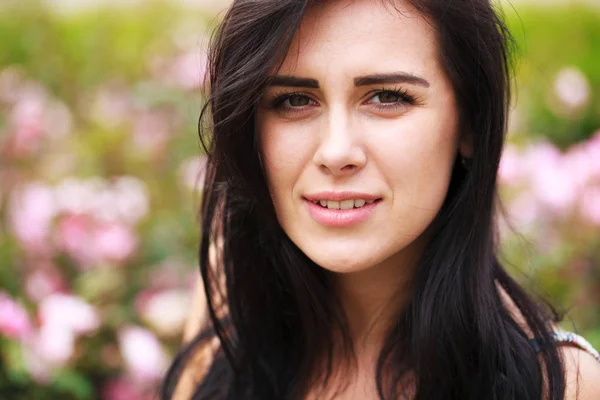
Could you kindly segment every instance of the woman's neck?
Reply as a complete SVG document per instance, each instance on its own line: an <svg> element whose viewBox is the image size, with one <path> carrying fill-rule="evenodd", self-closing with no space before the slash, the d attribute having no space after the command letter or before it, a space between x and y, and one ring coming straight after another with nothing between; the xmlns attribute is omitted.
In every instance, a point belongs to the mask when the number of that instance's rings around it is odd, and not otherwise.
<svg viewBox="0 0 600 400"><path fill-rule="evenodd" d="M345 312L349 325L349 329L356 350L363 348L380 348L392 321L406 306L412 294L411 290L417 259L416 255L407 256L405 252L394 256L375 266L356 272L336 275L335 280L337 293Z"/></svg>

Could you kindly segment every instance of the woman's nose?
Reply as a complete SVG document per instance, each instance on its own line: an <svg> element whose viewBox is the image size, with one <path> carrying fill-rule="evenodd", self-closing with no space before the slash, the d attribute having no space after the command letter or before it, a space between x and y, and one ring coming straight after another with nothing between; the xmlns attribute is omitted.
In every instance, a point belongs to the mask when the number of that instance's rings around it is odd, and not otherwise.
<svg viewBox="0 0 600 400"><path fill-rule="evenodd" d="M325 173L335 176L341 176L355 173L363 168L367 160L366 154L361 142L360 133L355 131L351 118L346 111L339 110L330 113L319 136L320 142L312 161Z"/></svg>

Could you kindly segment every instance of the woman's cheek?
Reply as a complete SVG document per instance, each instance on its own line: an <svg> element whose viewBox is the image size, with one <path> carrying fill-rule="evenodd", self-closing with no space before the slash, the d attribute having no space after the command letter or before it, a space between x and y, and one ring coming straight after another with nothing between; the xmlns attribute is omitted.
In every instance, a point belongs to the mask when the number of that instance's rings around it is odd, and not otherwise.
<svg viewBox="0 0 600 400"><path fill-rule="evenodd" d="M262 130L260 134L261 143L262 161L268 184L276 210L279 214L287 199L292 199L294 186L301 173L302 169L304 149L306 145L299 132L288 124L287 126L278 126L278 124L262 123L261 128Z"/></svg>

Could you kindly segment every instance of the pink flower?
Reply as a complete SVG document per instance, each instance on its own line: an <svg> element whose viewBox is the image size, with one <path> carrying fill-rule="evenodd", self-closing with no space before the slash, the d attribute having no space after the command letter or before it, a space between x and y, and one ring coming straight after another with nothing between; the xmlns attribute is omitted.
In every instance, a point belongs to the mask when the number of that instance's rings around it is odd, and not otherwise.
<svg viewBox="0 0 600 400"><path fill-rule="evenodd" d="M517 148L511 145L507 145L503 152L498 172L500 181L505 184L512 186L520 184L525 177L525 172L522 163L520 155Z"/></svg>
<svg viewBox="0 0 600 400"><path fill-rule="evenodd" d="M555 145L547 141L542 141L528 145L523 155L523 165L529 174L539 169L548 168L555 168L560 163L561 157L561 152Z"/></svg>
<svg viewBox="0 0 600 400"><path fill-rule="evenodd" d="M566 169L540 169L534 176L533 185L533 189L538 198L546 205L556 212L563 214L569 211L574 204L579 194L577 186Z"/></svg>
<svg viewBox="0 0 600 400"><path fill-rule="evenodd" d="M169 139L172 137L173 129L171 120L173 119L166 111L144 111L136 120L133 127L132 139L135 146L136 151L151 155L160 154L165 148Z"/></svg>
<svg viewBox="0 0 600 400"><path fill-rule="evenodd" d="M134 225L144 218L148 214L149 208L149 194L146 184L139 178L132 176L122 176L115 179L113 183L114 203L118 211L118 215L120 220L130 225Z"/></svg>
<svg viewBox="0 0 600 400"><path fill-rule="evenodd" d="M133 226L148 214L149 208L149 197L147 188L144 182L138 178L131 176L122 176L114 179L110 182L100 177L95 177L85 180L80 180L72 178L67 178L60 183L55 190L55 195L58 209L64 213L93 215L94 219L109 222L122 222Z"/></svg>
<svg viewBox="0 0 600 400"><path fill-rule="evenodd" d="M43 132L43 120L47 99L47 95L41 86L32 84L21 88L21 94L18 100L9 116L9 131L11 134L11 140L10 149L13 154L19 157L29 154L38 148Z"/></svg>
<svg viewBox="0 0 600 400"><path fill-rule="evenodd" d="M583 144L586 152L588 156L587 159L588 163L587 167L589 171L589 176L591 180L600 181L600 130L597 132Z"/></svg>
<svg viewBox="0 0 600 400"><path fill-rule="evenodd" d="M107 382L103 389L102 394L102 400L144 400L147 398L142 395L140 390L134 383L122 378Z"/></svg>
<svg viewBox="0 0 600 400"><path fill-rule="evenodd" d="M72 257L78 261L80 269L89 268L91 264L95 261L94 249L92 244L93 235L92 231L93 227L93 222L87 215L66 215L59 221L56 232L57 244L62 250L67 252Z"/></svg>
<svg viewBox="0 0 600 400"><path fill-rule="evenodd" d="M571 178L578 186L583 187L587 184L591 177L592 172L590 168L591 154L588 152L585 141L570 147L565 154L563 159L564 161L564 166Z"/></svg>
<svg viewBox="0 0 600 400"><path fill-rule="evenodd" d="M64 103L50 98L44 87L38 82L24 82L21 71L16 69L8 69L0 73L0 98L13 105L8 114L8 138L6 150L8 156L23 157L31 154L40 148L40 145L45 137L62 137L70 131L72 122L72 116L70 111Z"/></svg>
<svg viewBox="0 0 600 400"><path fill-rule="evenodd" d="M25 286L25 291L30 299L36 302L40 301L52 294L66 289L66 284L59 270L51 264L42 262L41 264L37 265L35 270L26 277Z"/></svg>
<svg viewBox="0 0 600 400"><path fill-rule="evenodd" d="M72 357L74 350L75 336L73 332L66 327L54 324L45 324L40 329L35 339L34 344L35 354L40 358L42 362L49 364L54 367L58 367L63 365Z"/></svg>
<svg viewBox="0 0 600 400"><path fill-rule="evenodd" d="M26 367L35 380L39 382L47 382L53 369L61 367L73 357L75 341L79 335L92 333L100 326L100 319L94 308L78 297L71 295L57 293L49 296L41 301L38 311L38 316L40 323L40 330L23 342L23 349Z"/></svg>
<svg viewBox="0 0 600 400"><path fill-rule="evenodd" d="M185 53L176 58L172 65L168 69L165 76L168 83L172 84L185 90L192 90L200 87L203 85L206 73L207 65L207 58L205 53L201 53L197 51L190 51L192 52Z"/></svg>
<svg viewBox="0 0 600 400"><path fill-rule="evenodd" d="M70 177L61 181L59 185L55 188L55 196L58 208L62 213L79 214L91 213L98 211L95 206L99 198L102 199L104 190L105 183L103 179L95 177L85 180L81 180Z"/></svg>
<svg viewBox="0 0 600 400"><path fill-rule="evenodd" d="M166 336L174 336L181 333L188 315L191 304L191 292L177 289L165 290L149 296L140 303L140 312L142 317L158 334Z"/></svg>
<svg viewBox="0 0 600 400"><path fill-rule="evenodd" d="M40 383L47 384L51 377L52 370L61 367L69 361L74 352L75 335L67 329L57 325L44 325L40 327L39 331L32 335L22 342L22 348L25 366L34 380Z"/></svg>
<svg viewBox="0 0 600 400"><path fill-rule="evenodd" d="M47 297L41 302L39 310L39 316L42 326L58 327L76 335L94 332L100 325L100 317L94 308L83 300L76 296L56 293Z"/></svg>
<svg viewBox="0 0 600 400"><path fill-rule="evenodd" d="M511 225L514 224L514 227L518 230L525 230L532 227L537 219L540 217L541 211L535 196L530 192L526 191L510 203L508 213L509 221Z"/></svg>
<svg viewBox="0 0 600 400"><path fill-rule="evenodd" d="M0 291L0 334L11 339L21 339L29 335L32 331L32 326L26 309L20 304L16 302L4 291Z"/></svg>
<svg viewBox="0 0 600 400"><path fill-rule="evenodd" d="M569 148L564 157L565 162L565 166L572 178L580 187L595 183L596 181L600 182L600 132L586 141L576 144Z"/></svg>
<svg viewBox="0 0 600 400"><path fill-rule="evenodd" d="M582 198L580 205L580 212L583 219L588 222L596 226L600 226L600 186L595 186L587 189Z"/></svg>
<svg viewBox="0 0 600 400"><path fill-rule="evenodd" d="M14 235L25 249L37 253L47 253L50 249L48 241L48 237L51 223L57 211L53 192L51 188L39 182L31 182L15 190L12 194L8 207L9 216L8 218Z"/></svg>
<svg viewBox="0 0 600 400"><path fill-rule="evenodd" d="M582 107L587 104L590 97L590 86L586 76L578 69L574 67L570 67L562 70L557 75L554 85L555 94L562 104L570 109L574 109Z"/></svg>
<svg viewBox="0 0 600 400"><path fill-rule="evenodd" d="M579 187L576 181L572 178L561 153L555 146L547 142L540 142L530 147L525 154L525 158L531 178L532 189L538 199L545 205L555 212L562 214L566 213L573 207L579 193Z"/></svg>
<svg viewBox="0 0 600 400"><path fill-rule="evenodd" d="M37 342L37 337L27 339L21 343L24 365L31 378L36 382L42 384L48 384L50 381L52 368L54 367L51 363L43 358L39 353L39 346Z"/></svg>
<svg viewBox="0 0 600 400"><path fill-rule="evenodd" d="M98 226L94 233L92 245L95 252L97 260L105 260L119 262L125 261L133 254L137 247L138 241L132 230L124 225L117 223L108 223Z"/></svg>
<svg viewBox="0 0 600 400"><path fill-rule="evenodd" d="M68 215L63 217L58 225L57 234L58 246L79 262L79 267L84 269L102 265L117 265L128 259L135 251L138 245L138 238L130 227L118 222L104 222L96 221L87 215Z"/></svg>
<svg viewBox="0 0 600 400"><path fill-rule="evenodd" d="M167 358L158 340L154 334L143 328L134 326L130 326L121 330L119 337L119 347L129 373L133 379L141 384L150 384L155 382L161 378L167 366Z"/></svg>

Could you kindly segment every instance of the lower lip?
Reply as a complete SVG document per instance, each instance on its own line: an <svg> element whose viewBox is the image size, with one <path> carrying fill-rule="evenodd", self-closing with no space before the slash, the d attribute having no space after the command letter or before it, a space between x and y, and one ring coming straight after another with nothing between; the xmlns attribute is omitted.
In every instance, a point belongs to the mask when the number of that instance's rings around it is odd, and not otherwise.
<svg viewBox="0 0 600 400"><path fill-rule="evenodd" d="M307 204L310 215L319 223L328 227L347 227L361 222L367 219L372 214L381 200L377 200L370 204L366 204L362 207L343 210L339 209L331 209L323 207L319 204L315 204L311 201L305 200Z"/></svg>

